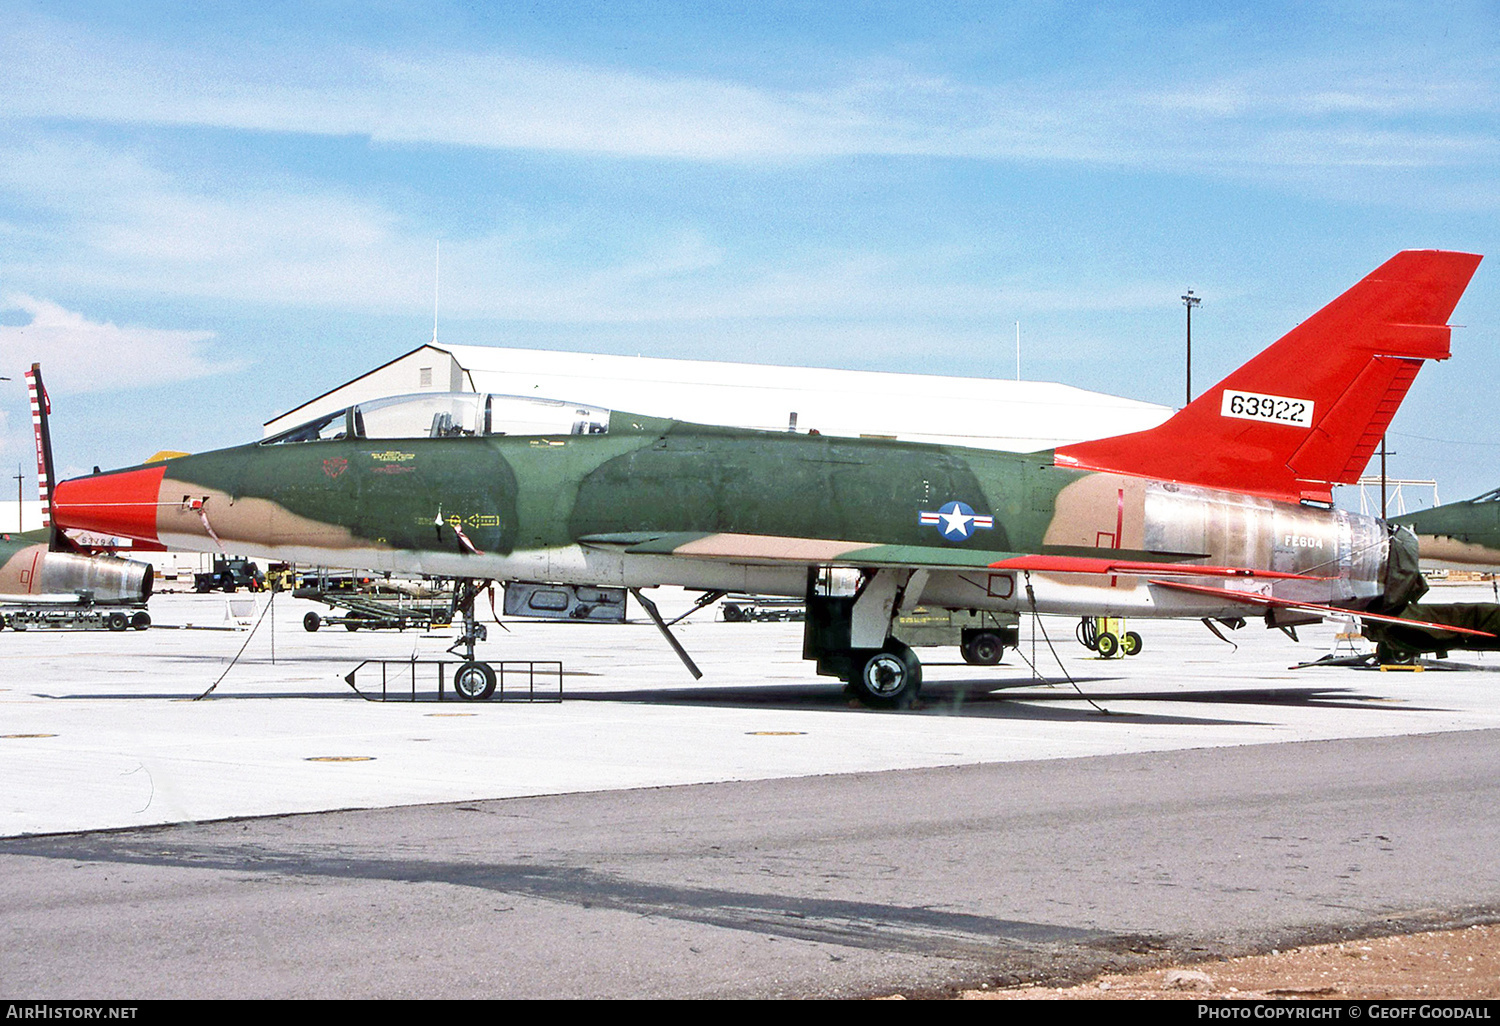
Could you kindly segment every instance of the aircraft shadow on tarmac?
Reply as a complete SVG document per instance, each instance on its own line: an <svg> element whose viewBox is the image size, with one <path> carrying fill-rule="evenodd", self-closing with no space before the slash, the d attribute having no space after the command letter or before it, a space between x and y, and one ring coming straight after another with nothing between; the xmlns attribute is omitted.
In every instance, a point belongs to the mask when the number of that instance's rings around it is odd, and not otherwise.
<svg viewBox="0 0 1500 1026"><path fill-rule="evenodd" d="M1090 685L1106 684L1119 678L1102 676L1019 680L1015 677L926 682L915 707L886 715L931 715L1056 722L1094 721L1166 725L1255 725L1265 722L1255 718L1230 718L1163 712L1120 711L1111 707L1123 703L1157 702L1167 706L1269 707L1424 712L1433 708L1405 703L1395 705L1382 697L1343 687L1314 686L1173 690L1092 691ZM878 715L830 680L803 683L747 686L743 685L580 690L565 684L562 701L621 702L663 706L699 706L725 708L845 711ZM235 681L233 671L208 700L281 698L343 700L358 696L372 702L413 702L407 682L395 682L384 699L378 691L353 692L341 679L307 681L304 689L266 690L265 681ZM201 696L218 675L205 673L202 685L179 692L124 692L73 694L37 694L45 698L75 700L187 700ZM423 704L439 702L434 684L420 681L414 701ZM309 662L349 665L348 658L299 658L278 663L289 668ZM570 684L599 674L564 670L564 679ZM272 665L269 659L242 660L243 667ZM449 692L442 704L466 705ZM175 657L177 662L199 662L200 657ZM214 665L222 672L223 663L214 658Z"/></svg>
<svg viewBox="0 0 1500 1026"><path fill-rule="evenodd" d="M231 687L223 686L204 698L205 701L226 700L305 699L334 700L345 700L351 697L347 688L340 689L342 683L330 681L319 685L317 690L295 691L274 691L258 690L238 693ZM36 697L55 700L78 701L89 701L93 700L114 701L146 700L155 701L192 701L200 697L212 681L195 690L175 692L143 692L92 694L59 694L35 693Z"/></svg>
<svg viewBox="0 0 1500 1026"><path fill-rule="evenodd" d="M0 855L52 858L75 862L94 862L311 879L326 878L438 884L474 888L577 906L695 922L728 929L870 949L953 956L992 954L997 948L1079 945L1112 949L1133 939L1089 928L1013 920L939 908L642 881L584 866L432 859L395 859L359 851L215 842L174 841L175 828L153 828L144 841L138 831L0 840ZM483 803L463 803L456 812L483 813Z"/></svg>
<svg viewBox="0 0 1500 1026"><path fill-rule="evenodd" d="M1379 696L1363 694L1349 688L1311 687L1242 688L1215 690L1166 690L1090 693L1088 685L1112 678L1074 678L1083 689L1082 695L1065 680L1017 682L1013 679L957 682L935 681L924 684L918 703L911 709L894 715L940 715L1057 722L1112 721L1134 724L1254 725L1265 721L1249 718L1229 718L1167 713L1119 712L1109 708L1121 702L1232 706L1431 711L1404 703L1395 707ZM609 691L573 691L565 695L565 701L611 701L663 705L697 705L739 708L873 712L836 687L824 683L751 687L706 687ZM1085 696L1103 708L1107 713L1087 704Z"/></svg>

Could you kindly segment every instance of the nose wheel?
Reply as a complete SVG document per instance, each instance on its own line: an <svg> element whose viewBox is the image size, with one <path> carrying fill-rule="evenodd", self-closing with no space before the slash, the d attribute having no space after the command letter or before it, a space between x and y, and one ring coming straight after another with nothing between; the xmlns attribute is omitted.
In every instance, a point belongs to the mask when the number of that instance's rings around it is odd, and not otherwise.
<svg viewBox="0 0 1500 1026"><path fill-rule="evenodd" d="M464 701L480 701L489 699L493 695L496 685L496 675L492 667L485 662L467 661L460 664L455 673L453 683L455 693Z"/></svg>
<svg viewBox="0 0 1500 1026"><path fill-rule="evenodd" d="M461 613L463 626L459 638L447 651L457 654L461 649L463 660L454 673L453 684L455 693L464 701L480 701L489 699L495 691L496 677L494 669L486 662L475 659L475 644L487 639L487 629L477 621L474 609L475 601L487 582L464 578L456 583L452 613Z"/></svg>

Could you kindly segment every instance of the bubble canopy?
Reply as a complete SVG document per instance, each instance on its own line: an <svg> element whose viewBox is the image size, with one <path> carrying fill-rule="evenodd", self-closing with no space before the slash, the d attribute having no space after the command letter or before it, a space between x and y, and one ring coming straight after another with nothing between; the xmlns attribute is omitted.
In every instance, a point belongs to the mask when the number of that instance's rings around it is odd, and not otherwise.
<svg viewBox="0 0 1500 1026"><path fill-rule="evenodd" d="M610 411L580 404L547 399L478 393L416 393L372 400L339 410L261 441L266 445L345 439L395 439L522 435L590 435L607 433Z"/></svg>

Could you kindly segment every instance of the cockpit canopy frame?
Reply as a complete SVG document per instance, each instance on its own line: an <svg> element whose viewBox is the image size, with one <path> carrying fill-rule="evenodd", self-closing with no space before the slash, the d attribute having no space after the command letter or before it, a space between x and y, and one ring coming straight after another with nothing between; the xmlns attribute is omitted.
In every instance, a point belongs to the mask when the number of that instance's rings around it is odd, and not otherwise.
<svg viewBox="0 0 1500 1026"><path fill-rule="evenodd" d="M392 439L521 436L594 435L608 433L610 411L590 405L526 396L463 392L426 392L385 397L364 402L332 412L265 439L259 444L268 445L349 439Z"/></svg>

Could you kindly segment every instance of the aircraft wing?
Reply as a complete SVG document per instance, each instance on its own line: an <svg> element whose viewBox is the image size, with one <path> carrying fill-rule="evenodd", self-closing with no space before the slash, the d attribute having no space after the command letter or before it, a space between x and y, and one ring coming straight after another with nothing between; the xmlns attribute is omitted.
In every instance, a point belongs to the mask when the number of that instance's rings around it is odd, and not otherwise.
<svg viewBox="0 0 1500 1026"><path fill-rule="evenodd" d="M991 564L993 569L1011 569L1051 573L1110 575L1185 576L1319 580L1328 579L1300 574L1248 568L1170 562L1145 561L1115 558L1111 556L1067 556L1036 554L1009 557Z"/></svg>
<svg viewBox="0 0 1500 1026"><path fill-rule="evenodd" d="M1155 575L1320 580L1324 579L1289 573L1177 562L1181 554L1166 554L1157 559L1140 559L1153 554L1128 550L1095 550L1101 555L1036 554L923 545L896 545L823 539L727 533L684 532L597 534L579 539L585 545L622 547L628 553L724 560L765 565L788 564L833 564L862 567L901 567L917 569L996 569L1100 575Z"/></svg>
<svg viewBox="0 0 1500 1026"><path fill-rule="evenodd" d="M1267 608L1281 608L1302 611L1320 615L1349 617L1396 625L1425 628L1445 632L1483 637L1496 637L1491 633L1467 628L1412 619L1280 598L1248 592L1237 592L1209 586L1189 584L1181 581L1154 580L1150 583L1176 590L1190 592Z"/></svg>
<svg viewBox="0 0 1500 1026"><path fill-rule="evenodd" d="M892 545L825 539L726 533L684 532L642 533L587 535L579 543L600 547L622 546L626 553L721 560L762 565L794 564L801 565L837 564L847 566L953 569L983 569L1002 559L1017 557L1020 553L913 545Z"/></svg>
<svg viewBox="0 0 1500 1026"><path fill-rule="evenodd" d="M1258 594L1185 581L1180 578L1258 579L1320 581L1328 578L1277 571L1176 562L1167 557L1160 560L1124 558L1150 554L1129 552L1119 555L1105 549L1097 556L1003 552L914 545L887 545L824 539L704 532L632 532L581 537L581 544L603 547L622 547L626 553L723 560L763 565L791 564L804 565L825 564L877 568L900 567L915 569L995 569L1057 574L1144 576L1154 585L1251 606L1297 610L1324 616L1352 616L1360 619L1486 637L1496 636L1483 631Z"/></svg>

